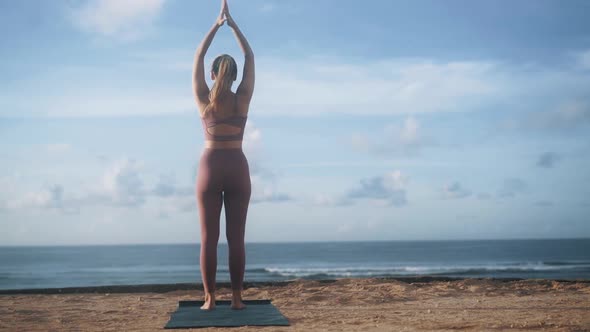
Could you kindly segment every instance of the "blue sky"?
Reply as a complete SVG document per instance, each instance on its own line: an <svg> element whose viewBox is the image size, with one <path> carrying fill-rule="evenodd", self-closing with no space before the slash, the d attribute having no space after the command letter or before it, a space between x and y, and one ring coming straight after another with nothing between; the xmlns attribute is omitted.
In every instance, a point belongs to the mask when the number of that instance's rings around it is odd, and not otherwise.
<svg viewBox="0 0 590 332"><path fill-rule="evenodd" d="M255 52L258 77L243 147L250 164L253 193L248 215L247 242L590 237L590 46L589 1L441 1L229 0L230 9ZM0 245L34 245L198 242L200 234L194 186L204 136L190 87L193 53L219 12L219 1L141 0L0 2L0 214ZM217 54L232 53L241 69L244 60L230 29L222 26L206 58L207 68Z"/></svg>

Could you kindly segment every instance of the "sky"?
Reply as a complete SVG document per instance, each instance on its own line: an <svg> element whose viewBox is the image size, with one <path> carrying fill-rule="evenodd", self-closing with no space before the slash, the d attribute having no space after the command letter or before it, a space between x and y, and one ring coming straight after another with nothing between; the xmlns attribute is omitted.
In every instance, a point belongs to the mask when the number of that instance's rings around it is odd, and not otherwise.
<svg viewBox="0 0 590 332"><path fill-rule="evenodd" d="M590 238L590 2L584 0L444 1L229 0L230 12L255 51L256 83L243 144L251 171L252 193L246 228L246 242L429 240L481 239ZM204 136L192 91L193 54L219 13L219 1L145 0L27 0L0 3L0 246L168 243L199 243L200 237L195 185ZM218 54L229 53L238 61L240 81L244 57L229 27L221 27L205 58L207 69ZM225 229L225 210L221 213L221 228Z"/></svg>

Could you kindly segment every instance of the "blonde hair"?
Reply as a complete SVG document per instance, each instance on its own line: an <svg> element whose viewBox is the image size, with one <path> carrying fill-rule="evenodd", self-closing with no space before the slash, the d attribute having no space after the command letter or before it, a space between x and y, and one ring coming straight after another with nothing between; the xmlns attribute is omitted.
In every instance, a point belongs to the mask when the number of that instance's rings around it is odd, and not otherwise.
<svg viewBox="0 0 590 332"><path fill-rule="evenodd" d="M203 112L205 117L208 113L208 112L215 109L219 103L220 99L229 92L231 91L231 87L237 76L237 65L233 57L227 54L222 54L215 59L212 65L212 71L215 75L215 81L209 95L209 103Z"/></svg>

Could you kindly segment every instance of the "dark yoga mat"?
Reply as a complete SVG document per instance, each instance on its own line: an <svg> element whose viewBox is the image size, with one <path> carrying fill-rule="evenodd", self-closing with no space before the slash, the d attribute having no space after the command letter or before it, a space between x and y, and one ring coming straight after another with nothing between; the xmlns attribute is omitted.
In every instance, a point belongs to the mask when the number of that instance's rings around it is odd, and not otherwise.
<svg viewBox="0 0 590 332"><path fill-rule="evenodd" d="M169 329L211 327L228 327L249 325L254 326L290 326L289 322L271 302L271 300L243 300L246 308L242 310L232 310L230 307L231 301L227 300L217 300L215 309L211 311L201 310L200 308L204 303L204 301L180 301L177 310L173 312L164 329Z"/></svg>

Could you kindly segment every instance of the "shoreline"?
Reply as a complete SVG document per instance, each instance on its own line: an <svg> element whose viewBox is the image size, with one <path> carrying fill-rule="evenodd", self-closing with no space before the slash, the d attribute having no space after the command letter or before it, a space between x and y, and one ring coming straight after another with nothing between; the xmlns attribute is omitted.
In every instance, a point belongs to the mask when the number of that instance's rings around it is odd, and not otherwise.
<svg viewBox="0 0 590 332"><path fill-rule="evenodd" d="M130 293L164 293L178 291L203 290L203 283L173 283L171 284L142 284L120 285L85 286L46 288L0 289L0 295L28 295L75 294L85 294L108 293L119 294ZM446 281L481 280L495 282L530 281L528 280L542 282L581 283L590 283L590 279L562 279L540 278L521 278L499 277L457 277L435 276L409 276L405 277L369 277L347 278L347 277L328 279L313 279L299 278L281 281L244 281L244 290L249 288L270 287L285 287L300 281L313 281L323 284L335 283L339 280L351 279L366 280L398 281L410 284L415 283L425 283ZM216 287L221 289L226 288L231 288L230 282L217 282Z"/></svg>

